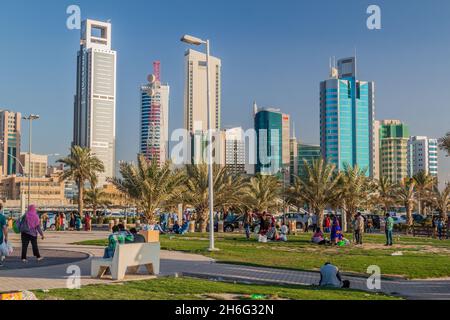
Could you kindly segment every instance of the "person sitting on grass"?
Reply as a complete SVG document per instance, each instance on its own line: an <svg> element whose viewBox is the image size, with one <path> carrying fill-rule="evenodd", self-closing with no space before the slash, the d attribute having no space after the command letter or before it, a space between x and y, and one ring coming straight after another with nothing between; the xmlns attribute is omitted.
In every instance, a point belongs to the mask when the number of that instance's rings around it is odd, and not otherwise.
<svg viewBox="0 0 450 320"><path fill-rule="evenodd" d="M289 231L289 229L285 223L283 223L280 229L280 232L279 241L287 242L288 240L287 235Z"/></svg>
<svg viewBox="0 0 450 320"><path fill-rule="evenodd" d="M332 265L329 261L321 267L320 272L320 279L319 286L323 287L342 288L350 288L350 282L346 280L347 281L343 281L339 270L336 266Z"/></svg>
<svg viewBox="0 0 450 320"><path fill-rule="evenodd" d="M145 243L146 241L145 237L143 235L139 234L138 233L136 228L132 228L131 227L130 232L133 236L134 240L133 239L133 243Z"/></svg>
<svg viewBox="0 0 450 320"><path fill-rule="evenodd" d="M172 232L176 234L179 234L180 230L180 226L178 222L179 221L175 221L175 222L172 228Z"/></svg>
<svg viewBox="0 0 450 320"><path fill-rule="evenodd" d="M324 245L328 243L330 241L327 241L324 237L324 235L321 229L319 228L317 228L311 240L314 243L320 245Z"/></svg>
<svg viewBox="0 0 450 320"><path fill-rule="evenodd" d="M187 233L189 229L189 221L186 221L181 227L178 234L183 235Z"/></svg>
<svg viewBox="0 0 450 320"><path fill-rule="evenodd" d="M348 240L342 232L342 230L339 226L336 231L336 236L335 245L339 246L341 247L346 246L350 244L350 240Z"/></svg>

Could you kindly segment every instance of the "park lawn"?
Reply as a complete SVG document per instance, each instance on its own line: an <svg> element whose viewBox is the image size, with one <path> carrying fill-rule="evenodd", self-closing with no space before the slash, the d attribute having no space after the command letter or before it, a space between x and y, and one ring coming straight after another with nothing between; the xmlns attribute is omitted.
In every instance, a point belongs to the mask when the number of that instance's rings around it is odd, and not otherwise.
<svg viewBox="0 0 450 320"><path fill-rule="evenodd" d="M48 292L38 291L34 292L38 299L45 300L63 299L68 300L203 300L207 299L218 300L229 299L250 300L253 295L263 295L266 300L286 299L293 300L393 300L400 299L380 294L376 294L353 290L331 289L324 289L315 287L297 286L284 286L239 284L187 278L169 278L165 277L152 280L134 281L117 284L101 285L92 285L83 287L79 290L59 289L49 290Z"/></svg>
<svg viewBox="0 0 450 320"><path fill-rule="evenodd" d="M219 262L242 264L254 266L282 268L296 270L318 270L326 262L330 262L338 266L342 272L366 274L368 266L375 265L380 267L383 276L400 276L410 279L418 279L450 277L450 247L446 241L416 238L401 236L395 247L383 247L384 237L380 235L365 235L366 243L363 247L350 246L341 248L326 246L318 246L310 243L310 234L289 237L289 242L283 243L259 243L254 239L247 241L244 236L237 234L223 234L217 235L216 246L221 250L216 252L208 252L208 234L191 234L183 236L175 235L161 235L161 247L165 250L180 251L204 255L213 258ZM106 246L106 241L97 240L78 243L85 245L97 245ZM403 256L391 256L396 251L401 251Z"/></svg>

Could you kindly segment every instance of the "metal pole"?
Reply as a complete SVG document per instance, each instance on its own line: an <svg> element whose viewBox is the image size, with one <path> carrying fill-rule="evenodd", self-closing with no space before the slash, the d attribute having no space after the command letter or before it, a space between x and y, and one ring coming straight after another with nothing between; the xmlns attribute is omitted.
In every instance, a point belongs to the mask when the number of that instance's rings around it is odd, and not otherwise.
<svg viewBox="0 0 450 320"><path fill-rule="evenodd" d="M31 203L31 193L30 195L31 187L31 159L32 141L32 119L30 115L29 120L29 150L28 169L28 200L27 207L29 207Z"/></svg>
<svg viewBox="0 0 450 320"><path fill-rule="evenodd" d="M208 150L209 172L209 208L210 222L209 226L210 232L210 244L209 251L215 251L214 226L214 195L213 186L214 182L213 177L213 162L212 139L212 118L210 84L210 53L209 40L206 40L206 62L207 84L207 99L208 121L208 136L209 146Z"/></svg>

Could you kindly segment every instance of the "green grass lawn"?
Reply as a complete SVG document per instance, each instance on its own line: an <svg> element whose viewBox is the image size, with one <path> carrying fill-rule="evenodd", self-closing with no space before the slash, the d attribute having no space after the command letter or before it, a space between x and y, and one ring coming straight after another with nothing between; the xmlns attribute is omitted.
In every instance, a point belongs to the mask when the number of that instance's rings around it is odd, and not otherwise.
<svg viewBox="0 0 450 320"><path fill-rule="evenodd" d="M379 300L398 299L381 294L374 294L352 290L323 289L315 287L255 285L229 283L187 278L159 278L154 280L136 281L110 285L92 285L83 287L79 290L60 289L50 290L49 292L35 291L37 298L42 300L51 299L80 300L203 300L207 299L222 300L227 298L249 300L254 295L263 295L265 300L281 299L304 300Z"/></svg>
<svg viewBox="0 0 450 320"><path fill-rule="evenodd" d="M211 253L205 250L208 246L208 236L204 234L191 234L183 236L165 235L161 236L161 249L187 252L205 255L213 258L220 262L243 264L256 266L273 267L297 270L317 270L326 262L330 262L340 267L343 272L366 273L368 266L379 265L384 276L401 276L411 279L450 277L450 241L441 241L432 239L401 236L398 240L395 236L395 247L384 247L384 237L380 235L365 235L365 245L361 247L350 246L342 248L318 246L310 243L310 234L289 237L289 243L258 243L255 239L247 241L243 235L237 234L221 234L217 236L216 245L221 251ZM78 244L86 244L106 246L106 241L86 241ZM392 256L391 254L402 250L403 256Z"/></svg>

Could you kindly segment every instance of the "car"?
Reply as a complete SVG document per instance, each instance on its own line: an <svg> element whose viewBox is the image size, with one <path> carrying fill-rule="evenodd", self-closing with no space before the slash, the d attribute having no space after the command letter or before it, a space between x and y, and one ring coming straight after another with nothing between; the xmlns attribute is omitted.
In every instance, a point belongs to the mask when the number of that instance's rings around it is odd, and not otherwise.
<svg viewBox="0 0 450 320"><path fill-rule="evenodd" d="M406 216L394 216L396 217L392 217L394 221L394 225L402 225L407 224L407 220Z"/></svg>
<svg viewBox="0 0 450 320"><path fill-rule="evenodd" d="M306 213L289 213L285 215L286 221L296 221L297 227L297 229L304 229L307 223L308 219L308 214Z"/></svg>

